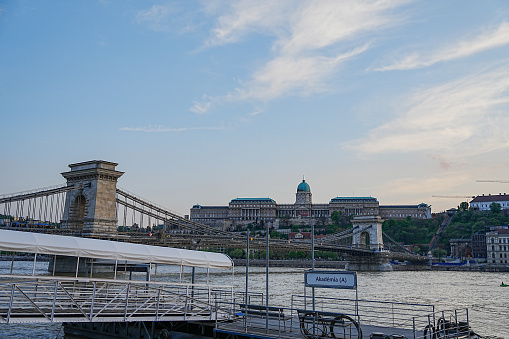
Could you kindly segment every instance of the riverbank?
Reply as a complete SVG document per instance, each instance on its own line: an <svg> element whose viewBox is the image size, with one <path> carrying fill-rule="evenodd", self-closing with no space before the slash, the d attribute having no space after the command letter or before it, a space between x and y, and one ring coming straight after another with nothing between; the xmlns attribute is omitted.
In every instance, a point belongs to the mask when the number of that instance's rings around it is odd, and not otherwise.
<svg viewBox="0 0 509 339"><path fill-rule="evenodd" d="M311 260L269 260L269 267L283 267L306 268L311 268L312 266ZM315 260L315 268L344 269L346 265L347 261L321 261ZM266 261L262 259L249 259L249 266L258 267L266 267ZM246 259L233 259L235 266L246 266Z"/></svg>
<svg viewBox="0 0 509 339"><path fill-rule="evenodd" d="M509 267L503 266L476 265L466 266L467 265L459 266L446 266L412 265L392 265L394 271L454 271L469 272L467 271L476 272L509 272ZM310 260L269 260L269 267L284 267L307 268L311 268L312 264ZM326 269L344 269L348 261L325 261L317 260L315 263L315 268ZM266 267L266 261L261 259L249 259L249 265L255 267ZM235 266L246 266L246 259L233 259Z"/></svg>

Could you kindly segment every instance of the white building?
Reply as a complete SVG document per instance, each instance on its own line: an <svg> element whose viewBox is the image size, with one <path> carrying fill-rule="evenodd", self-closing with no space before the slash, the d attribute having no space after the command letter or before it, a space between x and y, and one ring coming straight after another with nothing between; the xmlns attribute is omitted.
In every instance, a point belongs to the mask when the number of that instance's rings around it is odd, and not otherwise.
<svg viewBox="0 0 509 339"><path fill-rule="evenodd" d="M490 210L490 206L492 203L496 203L500 204L502 210L509 209L509 195L500 193L497 195L484 195L475 197L470 203L470 208L477 209L481 211L486 211Z"/></svg>

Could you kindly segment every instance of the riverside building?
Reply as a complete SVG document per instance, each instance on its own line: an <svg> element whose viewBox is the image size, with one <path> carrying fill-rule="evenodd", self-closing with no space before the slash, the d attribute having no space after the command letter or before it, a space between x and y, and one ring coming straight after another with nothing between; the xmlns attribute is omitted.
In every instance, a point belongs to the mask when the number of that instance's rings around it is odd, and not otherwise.
<svg viewBox="0 0 509 339"><path fill-rule="evenodd" d="M490 232L486 232L487 254L487 262L491 264L509 264L509 229L506 225L500 228Z"/></svg>
<svg viewBox="0 0 509 339"><path fill-rule="evenodd" d="M385 219L404 219L410 217L417 219L426 219L431 218L431 207L424 203L416 205L380 205L378 200L373 197L334 197L327 203L313 204L310 186L304 179L297 187L295 203L291 204L279 204L271 198L236 198L231 200L227 206L204 206L197 204L190 209L190 220L198 222L226 230L232 230L245 227L249 224L270 222L276 228L292 225L307 225L314 224L319 226L332 223L331 216L334 211L339 211L345 216L360 215L370 215L379 216Z"/></svg>

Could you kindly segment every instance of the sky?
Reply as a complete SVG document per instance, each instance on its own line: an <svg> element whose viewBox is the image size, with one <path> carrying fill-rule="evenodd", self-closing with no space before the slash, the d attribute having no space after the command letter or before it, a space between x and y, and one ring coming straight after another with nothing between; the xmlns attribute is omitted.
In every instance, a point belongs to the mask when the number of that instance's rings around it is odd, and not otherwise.
<svg viewBox="0 0 509 339"><path fill-rule="evenodd" d="M70 170L67 165L96 159L118 163L117 170L125 172L117 186L184 216L194 204L223 206L236 197L271 197L278 203L294 203L296 190L303 177L310 185L314 203L327 203L336 196L376 197L382 205L428 203L436 213L458 205L466 198L442 198L433 196L469 196L509 192L509 183L482 183L477 180L509 180L509 1L324 0L154 1L115 0L49 1L36 0L0 1L0 107L2 150L0 160L0 195L37 189L66 183L60 173Z"/></svg>

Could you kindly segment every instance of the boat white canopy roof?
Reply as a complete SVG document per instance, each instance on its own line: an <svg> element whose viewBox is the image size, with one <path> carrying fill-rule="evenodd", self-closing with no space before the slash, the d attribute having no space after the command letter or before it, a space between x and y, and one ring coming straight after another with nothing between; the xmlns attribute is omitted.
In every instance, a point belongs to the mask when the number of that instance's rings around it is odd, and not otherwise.
<svg viewBox="0 0 509 339"><path fill-rule="evenodd" d="M212 268L229 269L233 267L233 262L228 256L218 253L180 249L168 247L155 246L86 238L6 230L0 230L0 251L6 251L45 254L125 261L125 260L137 262Z"/></svg>

